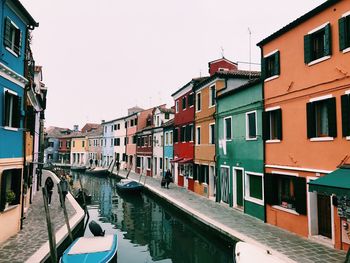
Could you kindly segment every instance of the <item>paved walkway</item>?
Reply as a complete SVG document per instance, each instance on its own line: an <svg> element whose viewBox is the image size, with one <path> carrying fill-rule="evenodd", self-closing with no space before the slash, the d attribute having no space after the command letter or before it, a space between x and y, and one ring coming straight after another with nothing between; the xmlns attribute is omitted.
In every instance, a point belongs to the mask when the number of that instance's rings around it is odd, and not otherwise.
<svg viewBox="0 0 350 263"><path fill-rule="evenodd" d="M287 262L301 262L305 263L314 262L324 263L333 262L344 262L346 253L314 242L274 226L265 223L253 217L231 208L226 205L215 202L207 198L200 196L174 184L170 184L170 189L160 188L160 179L147 177L146 182L146 187L154 193L203 222L217 230L234 239L238 239L270 250L272 254ZM130 172L129 178L139 181L139 175ZM119 175L125 176L127 172L121 171ZM142 182L145 180L143 176Z"/></svg>
<svg viewBox="0 0 350 263"><path fill-rule="evenodd" d="M4 243L0 245L0 262L25 262L43 246L48 242L48 236L45 212L42 192L40 191L34 196L33 201L27 213L26 219L24 220L23 229L16 235L10 238ZM59 197L57 191L57 186L55 183L50 209L51 220L55 227L56 231L65 225L63 210L60 206ZM66 201L66 205L69 218L71 218L76 212L71 203ZM48 171L43 171L43 183L49 174Z"/></svg>

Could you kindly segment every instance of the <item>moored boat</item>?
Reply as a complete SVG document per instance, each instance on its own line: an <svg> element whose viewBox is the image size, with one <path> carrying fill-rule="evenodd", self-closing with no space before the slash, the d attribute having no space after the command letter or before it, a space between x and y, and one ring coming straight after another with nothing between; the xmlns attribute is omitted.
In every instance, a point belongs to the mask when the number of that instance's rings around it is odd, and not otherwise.
<svg viewBox="0 0 350 263"><path fill-rule="evenodd" d="M82 165L72 165L70 169L73 171L82 172L84 172L86 170L86 166Z"/></svg>
<svg viewBox="0 0 350 263"><path fill-rule="evenodd" d="M107 168L96 167L96 168L87 169L85 172L86 174L97 175L101 176L105 176L109 174L109 172Z"/></svg>
<svg viewBox="0 0 350 263"><path fill-rule="evenodd" d="M128 179L121 179L120 182L117 183L116 186L117 189L124 192L138 192L142 190L143 189L143 185L141 183Z"/></svg>
<svg viewBox="0 0 350 263"><path fill-rule="evenodd" d="M266 263L280 263L285 262L270 253L270 251L260 247L240 241L236 243L235 250L235 262L238 263L249 263L253 262Z"/></svg>

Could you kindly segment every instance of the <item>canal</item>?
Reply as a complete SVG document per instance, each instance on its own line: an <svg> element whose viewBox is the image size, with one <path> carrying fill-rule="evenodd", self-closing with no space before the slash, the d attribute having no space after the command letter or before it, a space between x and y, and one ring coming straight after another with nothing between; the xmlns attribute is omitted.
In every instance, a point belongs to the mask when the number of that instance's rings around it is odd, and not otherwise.
<svg viewBox="0 0 350 263"><path fill-rule="evenodd" d="M90 216L90 220L94 220L100 224L107 234L117 234L119 243L118 254L118 263L146 263L150 262L199 263L227 263L234 262L232 245L226 242L194 223L186 219L183 215L167 204L153 196L146 193L142 193L135 195L131 195L121 194L116 191L115 185L118 179L114 178L106 178L80 174L84 188L88 189L92 196L92 201L88 208ZM78 174L73 173L74 184L78 184ZM85 232L85 236L91 236L91 231L87 228Z"/></svg>

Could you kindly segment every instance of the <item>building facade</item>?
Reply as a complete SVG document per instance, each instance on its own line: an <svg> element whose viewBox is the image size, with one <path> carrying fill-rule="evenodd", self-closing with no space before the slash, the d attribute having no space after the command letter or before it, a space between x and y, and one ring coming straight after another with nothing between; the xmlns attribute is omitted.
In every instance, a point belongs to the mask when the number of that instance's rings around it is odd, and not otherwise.
<svg viewBox="0 0 350 263"><path fill-rule="evenodd" d="M171 162L173 159L173 135L174 123L174 119L171 119L163 124L163 141L164 139L163 146L164 144L163 151L164 160L163 169L163 176L165 176L166 171L169 170L171 171L172 175L174 175L174 170L173 172Z"/></svg>
<svg viewBox="0 0 350 263"><path fill-rule="evenodd" d="M137 141L136 134L137 130L138 118L139 113L135 112L128 116L125 121L126 121L127 125L126 131L127 143L126 147L127 163L127 169L131 169L131 171L135 171L136 165L136 145Z"/></svg>
<svg viewBox="0 0 350 263"><path fill-rule="evenodd" d="M70 156L72 166L84 166L88 165L88 141L86 135L87 134L83 134L80 132L75 132L72 134L71 145L71 158Z"/></svg>
<svg viewBox="0 0 350 263"><path fill-rule="evenodd" d="M249 81L245 84L240 86L233 86L236 80L232 78L227 80L227 88L218 93L216 118L218 127L218 138L216 142L218 178L217 182L218 192L217 200L229 204L230 206L243 211L264 221L265 217L264 194L264 150L262 136L262 120L263 104L262 87L260 79Z"/></svg>
<svg viewBox="0 0 350 263"><path fill-rule="evenodd" d="M102 164L102 148L101 143L103 140L103 129L101 124L92 131L87 133L88 147L88 160L89 165L90 167L90 163L92 167L101 166Z"/></svg>
<svg viewBox="0 0 350 263"><path fill-rule="evenodd" d="M349 198L349 188L337 175L348 177L350 173L348 169L342 169L344 164L348 163L349 149L349 104L350 82L346 72L349 72L350 44L349 36L350 0L338 1L327 1L270 36L258 43L262 51L263 60L264 92L265 97L264 104L265 110L264 115L266 211L267 222L306 237L319 240L337 248L348 249L350 242L346 225L347 214L342 212L350 208L340 200ZM332 180L336 187L330 187L328 180ZM345 187L344 191L339 194L338 190ZM322 186L317 182L327 182Z"/></svg>
<svg viewBox="0 0 350 263"><path fill-rule="evenodd" d="M111 165L114 158L114 137L113 132L114 120L106 122L102 122L103 131L102 150L102 166L104 167L108 167Z"/></svg>

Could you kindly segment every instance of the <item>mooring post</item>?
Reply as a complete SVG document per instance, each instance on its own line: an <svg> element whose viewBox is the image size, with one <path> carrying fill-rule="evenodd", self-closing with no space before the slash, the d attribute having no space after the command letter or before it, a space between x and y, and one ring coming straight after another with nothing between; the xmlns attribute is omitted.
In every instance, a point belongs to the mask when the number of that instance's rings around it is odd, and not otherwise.
<svg viewBox="0 0 350 263"><path fill-rule="evenodd" d="M44 201L44 205L46 217L48 233L50 250L51 261L56 263L57 261L57 254L56 245L55 232L54 227L51 222L50 213L48 205L47 195L47 191L45 187L42 187L43 197Z"/></svg>
<svg viewBox="0 0 350 263"><path fill-rule="evenodd" d="M61 187L59 183L57 185L60 199L64 214L65 220L67 227L68 233L71 240L72 243L73 241L73 237L70 226L67 212L65 204L64 196L63 196Z"/></svg>

